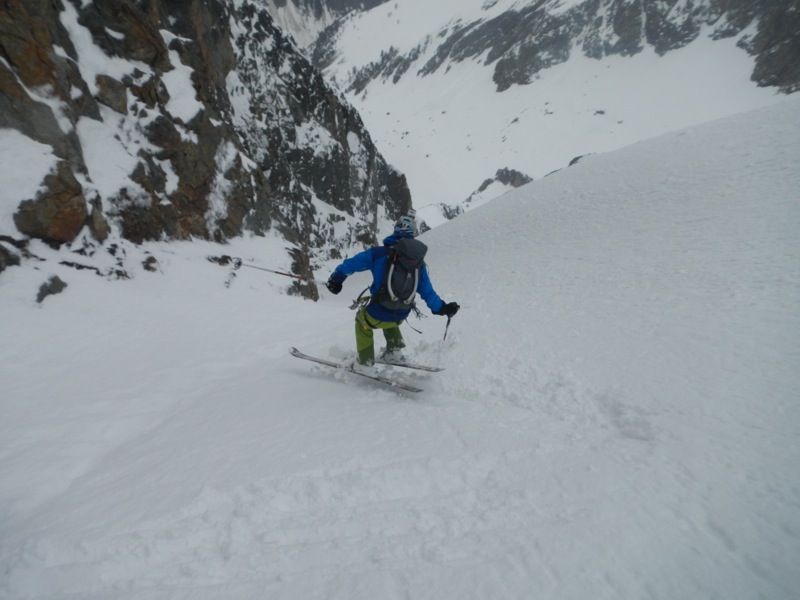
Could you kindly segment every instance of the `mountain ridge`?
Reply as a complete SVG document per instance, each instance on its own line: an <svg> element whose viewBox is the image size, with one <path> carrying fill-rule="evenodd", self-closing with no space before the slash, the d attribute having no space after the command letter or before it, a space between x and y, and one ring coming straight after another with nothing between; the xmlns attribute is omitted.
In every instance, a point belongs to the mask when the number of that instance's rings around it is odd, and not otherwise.
<svg viewBox="0 0 800 600"><path fill-rule="evenodd" d="M538 72L568 59L571 52L577 48L587 57L598 59L611 55L633 56L650 45L660 55L685 46L709 29L706 34L715 39L738 36L751 26L756 30L741 40L741 47L756 58L753 79L758 85L778 87L784 94L800 90L800 67L795 59L800 53L800 40L796 34L800 29L800 4L794 0L782 2L739 0L704 0L688 3L683 0L641 0L604 2L600 0L584 0L568 2L557 0L532 0L528 2L484 2L482 9L488 16L463 20L456 18L408 51L387 47L385 58L362 68L371 75L359 72L344 86L348 91L361 92L368 81L377 77L401 77L422 53L422 47L434 38L441 39L436 52L417 72L423 76L439 69L448 61L458 62L485 56L485 65L495 65L493 77L499 91L530 83ZM342 23L335 23L313 44L310 54L314 63L324 70L336 60L336 44ZM344 11L343 20L370 9ZM495 15L489 11L500 6L509 7Z"/></svg>

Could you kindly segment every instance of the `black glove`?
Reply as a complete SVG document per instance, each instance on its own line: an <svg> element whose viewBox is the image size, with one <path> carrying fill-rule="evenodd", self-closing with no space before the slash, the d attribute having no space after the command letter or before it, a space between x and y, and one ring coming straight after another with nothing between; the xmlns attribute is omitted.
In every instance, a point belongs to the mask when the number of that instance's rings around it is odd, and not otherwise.
<svg viewBox="0 0 800 600"><path fill-rule="evenodd" d="M457 313L460 307L456 302L450 302L448 303L444 303L437 313L435 313L436 315L452 317Z"/></svg>
<svg viewBox="0 0 800 600"><path fill-rule="evenodd" d="M341 292L343 286L342 282L335 279L333 275L331 275L326 284L328 290L335 295Z"/></svg>

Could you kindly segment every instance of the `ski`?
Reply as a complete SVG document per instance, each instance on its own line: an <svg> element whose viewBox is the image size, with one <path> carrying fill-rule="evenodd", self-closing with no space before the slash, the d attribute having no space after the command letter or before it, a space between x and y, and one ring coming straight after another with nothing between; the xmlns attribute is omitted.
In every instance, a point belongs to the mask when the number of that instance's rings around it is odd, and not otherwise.
<svg viewBox="0 0 800 600"><path fill-rule="evenodd" d="M290 350L290 354L298 358L338 369L373 380L398 389L409 392L418 393L424 390L380 375L361 372L353 368L352 366L337 362L308 355L301 352L293 346Z"/></svg>
<svg viewBox="0 0 800 600"><path fill-rule="evenodd" d="M444 370L444 368L412 363L386 360L387 359L376 359L376 363L391 366L406 368L428 372L439 372Z"/></svg>

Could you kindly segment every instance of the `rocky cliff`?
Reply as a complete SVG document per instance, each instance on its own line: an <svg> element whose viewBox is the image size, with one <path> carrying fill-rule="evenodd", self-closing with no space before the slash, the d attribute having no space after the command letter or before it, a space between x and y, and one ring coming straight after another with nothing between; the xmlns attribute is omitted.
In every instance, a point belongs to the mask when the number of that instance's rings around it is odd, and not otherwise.
<svg viewBox="0 0 800 600"><path fill-rule="evenodd" d="M14 258L26 237L43 239L53 244L101 244L116 236L138 243L147 240L200 238L220 241L247 232L277 231L291 244L297 271L308 271L309 258L354 244L374 242L380 221L393 218L410 208L410 194L404 178L380 157L358 114L321 77L260 4L241 0L93 0L4 0L0 5L0 132L14 130L52 153L52 164L33 195L18 198L12 218L17 231L1 230L3 255Z"/></svg>

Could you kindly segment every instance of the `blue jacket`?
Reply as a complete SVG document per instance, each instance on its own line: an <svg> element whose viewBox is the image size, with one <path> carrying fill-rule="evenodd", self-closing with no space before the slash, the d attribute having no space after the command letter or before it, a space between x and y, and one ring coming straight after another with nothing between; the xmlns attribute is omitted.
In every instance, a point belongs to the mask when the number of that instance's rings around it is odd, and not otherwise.
<svg viewBox="0 0 800 600"><path fill-rule="evenodd" d="M379 291L385 274L388 258L389 248L397 243L399 237L392 235L384 239L383 247L374 247L361 252L342 262L333 272L332 278L342 283L350 275L356 272L371 270L373 281L370 287L370 293L374 295ZM427 267L424 263L421 268L417 292L434 314L440 311L444 303L435 291L429 278ZM400 322L406 319L411 309L399 310L389 310L374 302L368 305L367 312L375 321L390 322Z"/></svg>

